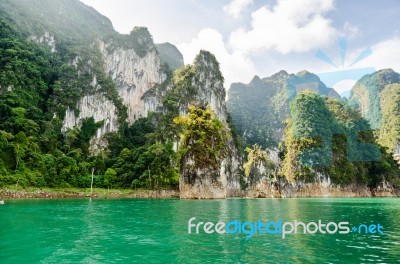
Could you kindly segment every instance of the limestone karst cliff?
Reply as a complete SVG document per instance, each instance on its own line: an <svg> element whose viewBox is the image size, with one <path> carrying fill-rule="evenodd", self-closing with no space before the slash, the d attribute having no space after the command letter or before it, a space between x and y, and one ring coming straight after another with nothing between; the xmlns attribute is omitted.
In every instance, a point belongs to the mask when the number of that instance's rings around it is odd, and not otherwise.
<svg viewBox="0 0 400 264"><path fill-rule="evenodd" d="M219 64L214 55L206 51L200 51L192 65L187 65L183 70L175 72L174 81L174 88L183 97L179 105L179 111L180 115L187 115L189 105L194 105L198 107L204 107L209 106L216 118L222 122L222 125L226 127L226 154L222 157L216 157L215 163L219 165L213 167L211 163L205 164L196 164L194 161L197 155L204 155L204 153L198 153L194 152L183 155L181 160L180 195L183 198L223 198L230 196L237 195L240 191L239 178L239 158L236 147L233 142L231 132L228 126L227 119L228 115L225 102L225 89L223 86L223 78L219 68Z"/></svg>
<svg viewBox="0 0 400 264"><path fill-rule="evenodd" d="M107 43L99 39L93 48L98 48L100 52L102 64L105 73L114 82L116 91L123 105L126 109L126 122L131 125L140 118L147 116L149 112L155 112L160 105L160 97L157 90L166 79L166 74L162 68L160 60L160 56L152 41L147 29L140 29L145 32L144 35L148 39L147 50L141 57L137 52L134 47L127 47L111 39ZM93 151L97 151L105 148L107 143L103 138L107 133L118 131L121 119L119 121L116 106L100 92L93 95L84 95L76 104L76 108L79 113L76 117L73 109L67 108L63 125L63 132L74 127L80 127L83 119L93 116L96 122L104 121L103 127L99 128L91 143ZM96 87L99 86L95 77L92 85ZM130 41L129 35L123 41Z"/></svg>

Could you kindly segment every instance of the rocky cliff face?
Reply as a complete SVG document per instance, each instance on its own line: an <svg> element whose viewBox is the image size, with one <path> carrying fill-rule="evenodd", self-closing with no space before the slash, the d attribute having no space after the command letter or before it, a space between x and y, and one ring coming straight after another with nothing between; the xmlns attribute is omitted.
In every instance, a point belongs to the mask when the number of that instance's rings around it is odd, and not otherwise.
<svg viewBox="0 0 400 264"><path fill-rule="evenodd" d="M219 64L214 56L210 53L202 50L196 58L192 67L194 72L194 75L191 81L192 91L193 93L189 95L190 98L181 103L179 107L180 114L183 115L187 113L188 105L194 102L199 105L209 105L219 120L226 124L227 112L226 104L225 100L226 94L223 84L223 78L219 68Z"/></svg>
<svg viewBox="0 0 400 264"><path fill-rule="evenodd" d="M160 103L156 97L151 91L159 85L166 79L166 75L161 70L159 54L155 49L147 53L141 58L134 49L125 49L121 47L117 47L112 50L108 44L100 41L99 47L104 59L104 67L107 74L111 76L116 85L118 94L127 108L127 120L130 125L140 117L145 117L151 111L155 111Z"/></svg>
<svg viewBox="0 0 400 264"><path fill-rule="evenodd" d="M38 37L36 36L31 36L30 38L31 40L36 42L42 44L46 45L50 47L51 52L56 52L56 48L55 37L52 35L47 31L43 34L44 35Z"/></svg>
<svg viewBox="0 0 400 264"><path fill-rule="evenodd" d="M68 129L76 127L81 127L83 120L87 118L93 117L95 122L99 122L103 121L104 125L98 129L95 136L91 139L90 146L90 150L92 153L96 153L107 146L107 142L102 138L106 133L118 131L119 126L118 113L115 105L102 94L96 94L92 95L87 95L80 99L80 100L77 104L77 109L80 111L78 116L75 115L75 111L68 108L65 114L62 130L65 133Z"/></svg>
<svg viewBox="0 0 400 264"><path fill-rule="evenodd" d="M262 180L253 188L243 193L245 197L268 198L306 198L315 197L319 198L338 197L399 197L400 193L398 189L394 188L391 184L384 182L376 188L372 189L365 185L359 184L336 185L327 181L323 182L307 183L298 182L291 184L284 181L274 181Z"/></svg>
<svg viewBox="0 0 400 264"><path fill-rule="evenodd" d="M151 49L141 56L137 52L133 47L129 48L121 46L116 46L114 42L110 41L110 43L99 40L97 46L102 57L104 72L113 80L118 96L126 108L127 116L126 120L128 124L134 123L137 119L147 116L149 112L155 112L161 106L159 90L160 86L166 79L166 75L161 66L159 54L155 48ZM95 76L92 83L97 92L91 95L86 95L77 102L76 108L79 115L75 115L73 110L69 109L66 110L62 131L66 131L71 128L76 127L80 127L83 119L94 116L95 122L104 121L104 125L99 129L91 141L91 150L96 153L106 147L107 143L104 137L105 133L118 131L119 127L118 112L114 103L107 99L105 95L100 92L101 88L97 81Z"/></svg>
<svg viewBox="0 0 400 264"><path fill-rule="evenodd" d="M181 164L180 193L180 198L225 198L229 196L237 196L240 191L239 176L238 172L239 166L239 160L236 147L235 147L231 138L228 143L228 153L227 157L219 161L220 165L218 171L211 167L195 168L191 166L192 161L190 157L186 157ZM210 53L202 50L196 58L191 70L193 74L190 78L191 87L193 92L190 96L191 97L179 106L179 111L181 115L185 115L189 104L195 104L199 106L210 106L216 116L223 124L227 125L227 111L225 103L225 90L223 86L223 78L219 69L219 65L214 56Z"/></svg>

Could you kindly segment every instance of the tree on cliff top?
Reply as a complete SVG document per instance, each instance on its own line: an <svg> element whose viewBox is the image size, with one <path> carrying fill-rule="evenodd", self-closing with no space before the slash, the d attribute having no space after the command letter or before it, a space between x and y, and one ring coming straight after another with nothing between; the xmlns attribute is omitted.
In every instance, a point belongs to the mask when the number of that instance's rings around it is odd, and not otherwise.
<svg viewBox="0 0 400 264"><path fill-rule="evenodd" d="M227 156L227 141L229 133L227 133L227 128L216 117L209 106L205 107L197 107L193 105L190 105L188 115L186 116L180 116L174 119L175 123L183 126L183 131L181 135L180 158L181 163L187 161L193 161L193 169L210 168L215 170L219 168L221 160Z"/></svg>

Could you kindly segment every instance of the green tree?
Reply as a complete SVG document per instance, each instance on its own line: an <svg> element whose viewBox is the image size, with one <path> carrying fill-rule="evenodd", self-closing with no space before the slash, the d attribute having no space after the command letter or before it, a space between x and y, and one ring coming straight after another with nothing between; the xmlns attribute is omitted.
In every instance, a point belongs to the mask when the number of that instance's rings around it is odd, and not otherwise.
<svg viewBox="0 0 400 264"><path fill-rule="evenodd" d="M227 156L227 146L228 134L227 129L223 123L217 119L209 106L205 107L197 107L191 104L188 109L188 116L180 116L174 119L175 123L183 127L183 131L181 135L181 143L179 151L181 164L182 166L182 162L192 161L194 163L190 166L192 169L210 167L214 169L219 168L221 160Z"/></svg>
<svg viewBox="0 0 400 264"><path fill-rule="evenodd" d="M104 186L111 187L115 181L116 180L117 172L111 168L108 168L104 175L104 180L103 182Z"/></svg>

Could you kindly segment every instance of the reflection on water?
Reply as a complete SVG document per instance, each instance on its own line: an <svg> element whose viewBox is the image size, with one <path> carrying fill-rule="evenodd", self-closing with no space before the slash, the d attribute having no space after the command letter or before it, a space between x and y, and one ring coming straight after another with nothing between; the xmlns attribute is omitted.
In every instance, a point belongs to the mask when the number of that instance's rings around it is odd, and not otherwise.
<svg viewBox="0 0 400 264"><path fill-rule="evenodd" d="M400 199L389 199L355 198L351 199L238 199L216 200L126 200L71 200L9 201L0 208L0 263L69 263L73 262L94 263L264 263L321 263L397 262L400 258ZM187 234L187 222L192 217L196 217L196 222L241 221L297 221L308 222L321 220L325 223L347 221L353 224L381 224L384 228L384 234L358 234L352 233L344 235L305 234L289 235L283 240L280 235L255 235L250 239L246 239L244 234Z"/></svg>

